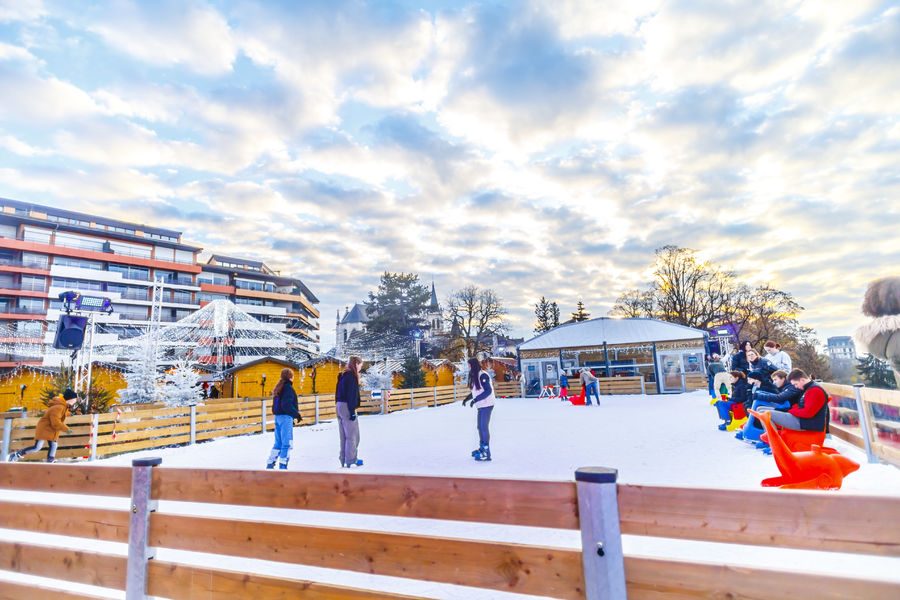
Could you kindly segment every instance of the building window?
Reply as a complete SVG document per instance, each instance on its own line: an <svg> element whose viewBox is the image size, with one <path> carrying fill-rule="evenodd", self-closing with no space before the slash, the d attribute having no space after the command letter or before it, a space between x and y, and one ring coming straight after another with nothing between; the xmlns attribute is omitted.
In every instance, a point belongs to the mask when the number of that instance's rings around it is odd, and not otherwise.
<svg viewBox="0 0 900 600"><path fill-rule="evenodd" d="M264 302L260 299L250 298L237 297L235 300L235 304L249 305L256 306L263 306Z"/></svg>
<svg viewBox="0 0 900 600"><path fill-rule="evenodd" d="M48 255L33 253L23 253L22 258L22 262L24 267L47 269L49 264L49 259Z"/></svg>
<svg viewBox="0 0 900 600"><path fill-rule="evenodd" d="M101 282L67 278L53 277L51 285L52 287L63 288L67 290L92 291L103 291L103 285Z"/></svg>
<svg viewBox="0 0 900 600"><path fill-rule="evenodd" d="M74 267L78 268L96 270L103 270L103 262L85 260L81 259L65 257L55 257L53 262L54 266Z"/></svg>
<svg viewBox="0 0 900 600"><path fill-rule="evenodd" d="M129 266L127 265L109 264L109 272L120 273L123 279L127 279L143 281L149 281L150 270L146 268Z"/></svg>
<svg viewBox="0 0 900 600"><path fill-rule="evenodd" d="M175 262L185 264L194 264L194 253L191 251L179 250L175 250Z"/></svg>
<svg viewBox="0 0 900 600"><path fill-rule="evenodd" d="M56 235L54 244L58 246L102 252L104 247L104 240L99 238L94 237L82 236L68 233L58 232Z"/></svg>
<svg viewBox="0 0 900 600"><path fill-rule="evenodd" d="M111 293L118 293L122 299L141 300L147 301L149 299L148 292L148 288L139 286L130 286L110 283L106 285L106 290Z"/></svg>
<svg viewBox="0 0 900 600"><path fill-rule="evenodd" d="M204 272L198 275L198 282L214 285L225 286L229 286L230 284L228 276L223 274Z"/></svg>
<svg viewBox="0 0 900 600"><path fill-rule="evenodd" d="M26 241L48 244L50 243L51 231L49 230L32 227L24 227L23 240Z"/></svg>
<svg viewBox="0 0 900 600"><path fill-rule="evenodd" d="M188 304L192 304L191 292L180 290L174 290L173 293L173 302L177 303Z"/></svg>
<svg viewBox="0 0 900 600"><path fill-rule="evenodd" d="M211 302L215 300L219 300L228 299L228 296L224 294L218 294L206 292L202 292L197 295L198 302Z"/></svg>
<svg viewBox="0 0 900 600"><path fill-rule="evenodd" d="M44 299L28 298L19 298L19 307L23 312L30 313L39 313L44 312Z"/></svg>
<svg viewBox="0 0 900 600"><path fill-rule="evenodd" d="M257 291L264 291L273 292L275 291L275 287L274 283L240 279L236 279L235 284L235 288Z"/></svg>
<svg viewBox="0 0 900 600"><path fill-rule="evenodd" d="M46 279L45 277L40 277L25 275L23 275L21 289L28 291L37 291L42 292L47 290Z"/></svg>

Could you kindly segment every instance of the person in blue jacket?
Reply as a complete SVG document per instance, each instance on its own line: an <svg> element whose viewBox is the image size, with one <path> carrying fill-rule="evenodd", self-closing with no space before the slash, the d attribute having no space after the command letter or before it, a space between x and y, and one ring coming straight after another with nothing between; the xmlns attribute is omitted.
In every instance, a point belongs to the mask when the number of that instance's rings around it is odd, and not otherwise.
<svg viewBox="0 0 900 600"><path fill-rule="evenodd" d="M798 403L804 392L788 381L788 373L782 370L776 370L772 375L773 383L779 389L776 393L760 389L752 392L752 410L758 410L763 407L769 407L779 411L787 411ZM764 448L768 445L759 441L763 430L762 425L757 418L751 416L741 431L736 432L736 438L749 441L758 441L758 448Z"/></svg>
<svg viewBox="0 0 900 600"><path fill-rule="evenodd" d="M568 388L569 386L568 377L564 371L560 375L559 380L560 394L560 401L569 401Z"/></svg>
<svg viewBox="0 0 900 600"><path fill-rule="evenodd" d="M293 373L291 369L286 368L282 370L280 378L273 391L272 411L275 417L275 440L266 465L266 469L274 469L277 462L280 469L284 470L288 468L289 455L292 445L294 423L302 420L298 407L298 398L296 392L293 388Z"/></svg>

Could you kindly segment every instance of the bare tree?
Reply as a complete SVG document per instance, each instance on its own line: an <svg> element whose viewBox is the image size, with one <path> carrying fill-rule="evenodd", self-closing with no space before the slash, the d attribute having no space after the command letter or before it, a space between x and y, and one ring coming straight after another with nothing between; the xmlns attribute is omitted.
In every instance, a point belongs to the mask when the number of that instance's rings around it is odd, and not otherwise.
<svg viewBox="0 0 900 600"><path fill-rule="evenodd" d="M465 343L467 355L471 357L484 348L493 334L503 334L507 329L505 318L507 312L497 294L491 289L481 289L473 284L451 294L447 299L446 306L448 320L456 324L459 336Z"/></svg>
<svg viewBox="0 0 900 600"><path fill-rule="evenodd" d="M628 318L655 317L655 299L654 294L650 291L630 290L620 295L612 309L609 311L609 315Z"/></svg>

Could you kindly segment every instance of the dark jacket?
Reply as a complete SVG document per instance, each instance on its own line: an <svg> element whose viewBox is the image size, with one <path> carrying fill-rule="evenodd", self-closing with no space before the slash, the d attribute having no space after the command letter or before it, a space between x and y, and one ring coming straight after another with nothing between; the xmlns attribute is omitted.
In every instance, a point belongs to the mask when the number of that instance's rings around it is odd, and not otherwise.
<svg viewBox="0 0 900 600"><path fill-rule="evenodd" d="M562 388L568 388L569 384L568 383L568 378L565 374L561 374L559 380L559 386Z"/></svg>
<svg viewBox="0 0 900 600"><path fill-rule="evenodd" d="M298 407L298 396L292 386L286 383L283 387L280 394L273 397L273 406L272 411L274 415L287 415L297 419L301 418Z"/></svg>
<svg viewBox="0 0 900 600"><path fill-rule="evenodd" d="M338 402L346 403L349 411L351 415L355 415L358 408L361 402L359 384L358 380L354 375L344 371L339 375L335 395L335 401Z"/></svg>
<svg viewBox="0 0 900 600"><path fill-rule="evenodd" d="M745 373L749 372L749 364L744 351L741 351L736 354L732 356L731 363L731 370L741 371Z"/></svg>
<svg viewBox="0 0 900 600"><path fill-rule="evenodd" d="M762 390L758 390L754 395L754 400L770 402L777 405L789 403L791 407L795 406L803 395L803 391L787 381L777 394Z"/></svg>
<svg viewBox="0 0 900 600"><path fill-rule="evenodd" d="M810 382L803 388L803 396L796 405L790 408L788 412L798 418L802 430L813 431L827 431L828 425L828 394L823 388L814 382Z"/></svg>
<svg viewBox="0 0 900 600"><path fill-rule="evenodd" d="M747 374L747 378L751 378L761 381L759 390L772 393L777 393L778 389L772 380L771 375L779 369L770 361L764 358L760 357L753 363L749 363L750 370Z"/></svg>
<svg viewBox="0 0 900 600"><path fill-rule="evenodd" d="M741 404L745 404L751 401L751 396L752 388L744 378L739 378L736 382L732 384L732 395L730 399L732 402L736 402Z"/></svg>

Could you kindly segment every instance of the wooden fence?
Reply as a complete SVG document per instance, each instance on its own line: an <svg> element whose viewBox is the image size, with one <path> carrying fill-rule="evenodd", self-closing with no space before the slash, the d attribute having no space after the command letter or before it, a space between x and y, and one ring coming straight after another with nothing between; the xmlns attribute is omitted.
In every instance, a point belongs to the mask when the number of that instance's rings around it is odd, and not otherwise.
<svg viewBox="0 0 900 600"><path fill-rule="evenodd" d="M900 391L878 389L864 387L861 383L852 386L829 383L822 383L824 387L831 397L831 433L866 451L870 462L877 462L879 459L900 467Z"/></svg>
<svg viewBox="0 0 900 600"><path fill-rule="evenodd" d="M849 576L821 575L794 568L788 551L777 570L743 565L731 546L722 546L721 560L710 562L622 554L621 534L894 557L900 557L900 498L827 494L822 492L748 491L617 485L614 469L578 469L574 481L558 482L289 472L169 469L156 466L161 459L142 459L127 467L26 464L0 464L0 489L131 498L131 511L95 508L81 498L75 510L47 510L19 495L16 501L0 501L0 515L4 528L129 544L129 557L100 553L87 542L74 551L28 542L0 541L0 569L59 580L105 587L125 591L128 600L152 595L175 599L250 597L260 600L275 598L380 598L409 596L278 577L150 559L155 548L209 553L565 599L631 599L745 598L749 599L814 598L821 600L900 597L900 584ZM227 518L214 505L234 505L482 523L549 528L581 531L582 549L455 538ZM63 597L89 598L74 592L59 597L48 588L0 582L3 598ZM198 503L218 516L192 516L156 510L157 500Z"/></svg>
<svg viewBox="0 0 900 600"><path fill-rule="evenodd" d="M149 410L145 405L124 405L116 407L112 413L69 416L66 421L72 431L60 437L57 458L80 458L91 460L128 452L188 444L226 437L274 431L274 419L271 414L271 400L267 398L210 399L195 406L168 408L155 403ZM468 392L464 385L382 391L376 398L366 391L359 412L363 414L386 414L402 410L446 405L463 398ZM28 447L33 440L38 417L23 417L21 413L0 413L3 420L3 440L0 460L5 461L8 452ZM337 418L333 393L299 397L299 406L304 425L311 425ZM518 396L518 384L497 383L498 394L501 388L510 395ZM46 454L42 452L27 456L22 460L41 460Z"/></svg>

